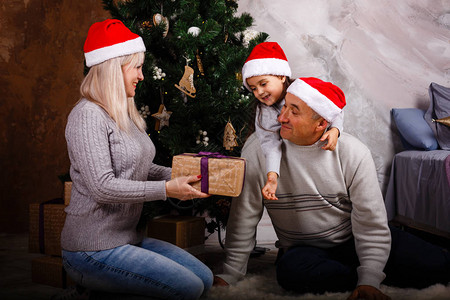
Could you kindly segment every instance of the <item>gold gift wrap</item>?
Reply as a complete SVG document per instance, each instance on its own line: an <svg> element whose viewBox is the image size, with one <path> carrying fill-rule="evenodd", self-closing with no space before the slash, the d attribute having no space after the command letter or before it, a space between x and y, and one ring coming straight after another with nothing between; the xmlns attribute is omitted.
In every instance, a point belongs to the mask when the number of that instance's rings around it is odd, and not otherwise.
<svg viewBox="0 0 450 300"><path fill-rule="evenodd" d="M218 195L235 197L240 195L243 186L245 173L245 159L236 157L231 157L223 156L217 153L201 152L198 154L186 153L174 156L172 163L172 178L183 176L196 175L202 175L202 180L191 185L198 190L213 195Z"/></svg>
<svg viewBox="0 0 450 300"><path fill-rule="evenodd" d="M29 252L36 253L40 252L48 255L61 256L62 251L60 237L65 221L66 214L64 210L66 206L63 203L63 199L58 198L41 203L35 203L29 204Z"/></svg>
<svg viewBox="0 0 450 300"><path fill-rule="evenodd" d="M71 197L72 183L71 181L67 181L65 182L64 183L64 193L63 197L64 199L64 203L65 205L69 205Z"/></svg>
<svg viewBox="0 0 450 300"><path fill-rule="evenodd" d="M32 282L40 284L47 285L59 288L65 288L68 286L74 285L75 283L66 273L64 269L62 261L62 257L48 256L44 256L42 257L38 257L33 259L31 263L31 272Z"/></svg>
<svg viewBox="0 0 450 300"><path fill-rule="evenodd" d="M204 244L205 238L205 217L187 216L174 216L170 215L152 219L148 223L148 236L151 237L169 242L181 248L191 248L191 247Z"/></svg>

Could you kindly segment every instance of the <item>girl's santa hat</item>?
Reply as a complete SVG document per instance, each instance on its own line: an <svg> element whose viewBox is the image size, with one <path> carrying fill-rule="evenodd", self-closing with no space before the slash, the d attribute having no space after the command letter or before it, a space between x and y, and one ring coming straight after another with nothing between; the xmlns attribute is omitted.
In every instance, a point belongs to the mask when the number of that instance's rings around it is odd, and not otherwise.
<svg viewBox="0 0 450 300"><path fill-rule="evenodd" d="M86 62L86 66L90 67L101 63L112 58L146 51L144 43L140 36L132 32L119 20L112 19L108 19L104 21L95 23L90 27L84 46L84 51Z"/></svg>
<svg viewBox="0 0 450 300"><path fill-rule="evenodd" d="M291 77L291 70L284 52L277 42L264 42L255 46L244 64L242 70L243 84L249 91L250 89L246 81L250 77L264 75L276 75Z"/></svg>
<svg viewBox="0 0 450 300"><path fill-rule="evenodd" d="M345 96L342 90L332 83L323 81L317 78L310 77L308 78L298 78L291 84L287 90L287 92L296 96L306 103L313 110L329 122L333 122L337 116L341 113L344 106L346 105Z"/></svg>

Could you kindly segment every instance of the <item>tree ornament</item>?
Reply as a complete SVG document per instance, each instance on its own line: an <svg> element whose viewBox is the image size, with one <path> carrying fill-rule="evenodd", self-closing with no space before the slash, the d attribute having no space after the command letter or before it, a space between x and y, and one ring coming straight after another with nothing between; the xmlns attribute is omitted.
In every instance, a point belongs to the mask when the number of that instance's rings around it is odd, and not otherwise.
<svg viewBox="0 0 450 300"><path fill-rule="evenodd" d="M241 81L242 83L243 79L242 74L241 72L237 72L235 75L237 80Z"/></svg>
<svg viewBox="0 0 450 300"><path fill-rule="evenodd" d="M201 33L201 29L198 27L192 26L194 27L190 27L187 32L187 33L192 35L192 36L196 37Z"/></svg>
<svg viewBox="0 0 450 300"><path fill-rule="evenodd" d="M201 75L204 76L204 71L203 66L200 55L198 49L197 50L196 57L198 69L199 69Z"/></svg>
<svg viewBox="0 0 450 300"><path fill-rule="evenodd" d="M156 26L161 25L159 24L164 23L165 27L165 30L163 34L163 37L166 37L168 33L169 29L169 22L168 18L163 16L162 14L157 13L153 15L153 24Z"/></svg>
<svg viewBox="0 0 450 300"><path fill-rule="evenodd" d="M141 24L141 28L148 29L149 29L153 26L151 22L149 21L143 21Z"/></svg>
<svg viewBox="0 0 450 300"><path fill-rule="evenodd" d="M149 109L149 106L147 105L143 105L139 111L140 114L145 120L151 113Z"/></svg>
<svg viewBox="0 0 450 300"><path fill-rule="evenodd" d="M159 108L158 113L152 114L152 117L156 118L157 120L155 123L155 130L160 130L165 126L169 127L169 119L172 113L171 111L167 111L165 106L163 105L165 104L161 104Z"/></svg>
<svg viewBox="0 0 450 300"><path fill-rule="evenodd" d="M247 29L242 33L243 35L243 45L246 47L248 47L251 40L252 40L258 36L259 32L251 29Z"/></svg>
<svg viewBox="0 0 450 300"><path fill-rule="evenodd" d="M450 116L448 117L447 117L439 119L432 119L433 122L436 122L447 126L450 127Z"/></svg>
<svg viewBox="0 0 450 300"><path fill-rule="evenodd" d="M185 94L192 98L196 98L196 90L194 86L193 79L194 70L188 65L188 64L190 60L188 59L187 58L187 63L185 66L185 70L183 76L180 80L178 86L176 83L175 86L176 87Z"/></svg>
<svg viewBox="0 0 450 300"><path fill-rule="evenodd" d="M207 135L207 131L199 130L199 133L196 139L196 144L203 144L204 146L208 146L209 144L209 137Z"/></svg>
<svg viewBox="0 0 450 300"><path fill-rule="evenodd" d="M244 103L249 102L247 101L251 98L247 95L242 94L239 100L237 101L240 103Z"/></svg>
<svg viewBox="0 0 450 300"><path fill-rule="evenodd" d="M233 149L233 147L237 147L238 145L237 141L235 140L237 139L236 132L229 119L225 127L223 139L223 148L224 146L226 150L232 151Z"/></svg>
<svg viewBox="0 0 450 300"><path fill-rule="evenodd" d="M162 69L156 66L154 66L153 71L153 79L156 80L164 80L164 78L166 75L163 71L162 73Z"/></svg>

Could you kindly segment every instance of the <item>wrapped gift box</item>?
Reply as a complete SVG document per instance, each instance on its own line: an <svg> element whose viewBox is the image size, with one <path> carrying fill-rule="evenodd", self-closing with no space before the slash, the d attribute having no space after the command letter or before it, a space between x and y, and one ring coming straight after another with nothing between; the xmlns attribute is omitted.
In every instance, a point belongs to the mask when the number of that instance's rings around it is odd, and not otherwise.
<svg viewBox="0 0 450 300"><path fill-rule="evenodd" d="M174 156L172 163L172 178L190 175L202 175L202 180L191 185L195 188L209 194L236 197L241 193L243 185L245 172L245 159L241 158L223 156L217 153L200 152L199 154L195 154L187 153Z"/></svg>
<svg viewBox="0 0 450 300"><path fill-rule="evenodd" d="M63 267L62 261L62 257L48 256L44 256L42 257L34 258L31 263L32 282L40 284L47 285L59 288L65 288L75 284L71 278L67 275Z"/></svg>
<svg viewBox="0 0 450 300"><path fill-rule="evenodd" d="M190 248L199 245L203 245L205 240L205 221L203 217L185 216L164 216L150 220L148 224L148 236L151 237L169 242L181 248Z"/></svg>
<svg viewBox="0 0 450 300"><path fill-rule="evenodd" d="M29 205L29 252L36 253L41 253L49 255L61 256L61 246L60 237L62 229L64 225L66 214L64 210L66 206L62 203L64 199L54 199L54 200L42 203L34 203Z"/></svg>
<svg viewBox="0 0 450 300"><path fill-rule="evenodd" d="M64 203L65 205L69 205L71 197L72 183L71 181L66 181L68 182L64 182Z"/></svg>

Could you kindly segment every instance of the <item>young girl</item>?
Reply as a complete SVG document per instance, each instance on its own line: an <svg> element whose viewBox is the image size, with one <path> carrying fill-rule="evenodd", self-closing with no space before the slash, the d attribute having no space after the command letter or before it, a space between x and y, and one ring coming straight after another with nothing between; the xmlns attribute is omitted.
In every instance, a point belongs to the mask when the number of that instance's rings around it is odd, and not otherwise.
<svg viewBox="0 0 450 300"><path fill-rule="evenodd" d="M155 147L145 131L145 123L135 106L134 98L137 84L144 79L142 68L146 48L141 37L133 33L119 20L106 20L91 25L84 47L86 65L91 68L81 84L81 97L69 115L65 133L71 165L70 172L73 185L70 203L65 210L67 214L61 236L63 265L70 277L79 285L91 290L115 293L134 294L162 299L197 299L212 286L213 278L211 270L199 260L184 250L174 245L160 240L144 237L144 233L137 228L144 202L160 200L173 197L183 200L207 197L207 194L199 192L189 184L200 180L199 176L188 176L171 179L171 168L156 165L152 162L155 155Z"/></svg>
<svg viewBox="0 0 450 300"><path fill-rule="evenodd" d="M243 83L246 88L251 91L259 102L256 109L255 127L255 131L266 159L267 181L262 190L263 197L268 200L279 200L275 195L279 174L281 155L281 138L279 135L280 124L277 122L277 118L284 104L284 99L286 91L290 84L291 70L284 52L277 42L264 42L255 46L244 64L242 71ZM323 143L327 139L327 143L321 149L333 151L336 146L338 137L343 125L343 113L334 120L327 120L332 122L331 127L320 139Z"/></svg>

